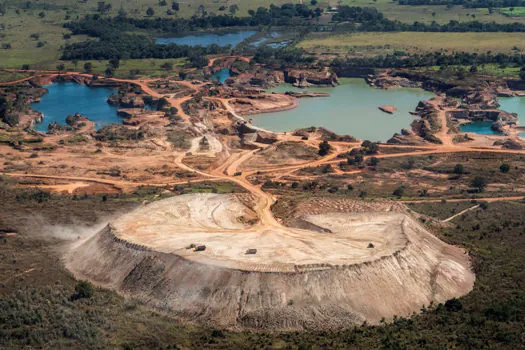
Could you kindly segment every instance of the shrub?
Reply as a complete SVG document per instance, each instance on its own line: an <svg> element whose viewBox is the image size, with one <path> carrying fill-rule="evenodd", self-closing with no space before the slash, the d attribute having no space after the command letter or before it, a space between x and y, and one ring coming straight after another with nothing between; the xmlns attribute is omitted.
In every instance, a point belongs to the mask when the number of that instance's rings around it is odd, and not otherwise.
<svg viewBox="0 0 525 350"><path fill-rule="evenodd" d="M92 285L88 282L84 281L80 281L76 284L75 289L75 293L71 296L71 300L77 300L81 299L90 298L93 296L93 289Z"/></svg>
<svg viewBox="0 0 525 350"><path fill-rule="evenodd" d="M462 305L462 304L458 299L454 298L453 299L447 300L445 303L445 308L449 311L453 312L457 312L461 310L463 306Z"/></svg>
<svg viewBox="0 0 525 350"><path fill-rule="evenodd" d="M471 183L471 186L477 189L479 193L480 192L483 192L487 185L487 181L484 177L480 176L476 176Z"/></svg>
<svg viewBox="0 0 525 350"><path fill-rule="evenodd" d="M319 149L318 153L320 156L324 156L328 154L331 148L330 144L325 140L326 141L322 141L319 145Z"/></svg>
<svg viewBox="0 0 525 350"><path fill-rule="evenodd" d="M464 166L461 164L456 164L453 170L454 174L460 175L464 173Z"/></svg>
<svg viewBox="0 0 525 350"><path fill-rule="evenodd" d="M405 192L405 187L403 186L401 186L394 190L394 193L393 191L392 195L400 198L403 197L403 196Z"/></svg>

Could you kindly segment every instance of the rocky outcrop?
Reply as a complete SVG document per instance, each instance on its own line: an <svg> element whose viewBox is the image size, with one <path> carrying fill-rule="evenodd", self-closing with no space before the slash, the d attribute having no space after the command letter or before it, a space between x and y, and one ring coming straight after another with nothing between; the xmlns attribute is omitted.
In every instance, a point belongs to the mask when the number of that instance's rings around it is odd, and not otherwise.
<svg viewBox="0 0 525 350"><path fill-rule="evenodd" d="M395 106L391 105L386 105L384 106L379 106L378 108L382 111L389 114L393 114L393 113L397 112L397 108Z"/></svg>
<svg viewBox="0 0 525 350"><path fill-rule="evenodd" d="M288 70L284 72L285 80L288 83L292 84L297 87L304 88L314 85L317 86L335 86L339 85L337 74L327 71L301 70Z"/></svg>
<svg viewBox="0 0 525 350"><path fill-rule="evenodd" d="M507 140L501 140L495 141L493 145L496 146L500 146L505 149L517 150L521 150L525 148L525 147L522 143L517 140L509 139L505 139Z"/></svg>
<svg viewBox="0 0 525 350"><path fill-rule="evenodd" d="M384 72L377 75L371 75L366 78L367 82L370 86L383 89L400 88L419 88L423 85L417 81L413 81L405 77L402 77L389 74L391 72Z"/></svg>
<svg viewBox="0 0 525 350"><path fill-rule="evenodd" d="M255 141L255 142L259 143L268 144L272 144L278 141L278 139L275 134L270 133L262 131L257 131L257 135Z"/></svg>
<svg viewBox="0 0 525 350"><path fill-rule="evenodd" d="M327 93L315 92L302 92L288 91L284 94L297 98L304 98L323 97L327 97L331 96Z"/></svg>
<svg viewBox="0 0 525 350"><path fill-rule="evenodd" d="M472 92L468 94L462 99L465 104L469 105L469 108L478 109L494 109L499 107L498 99L498 95L496 89L491 87L487 87L482 90L477 90Z"/></svg>
<svg viewBox="0 0 525 350"><path fill-rule="evenodd" d="M125 94L117 93L112 95L107 99L108 104L118 106L124 108L145 108L145 103L142 96L138 95L134 93L127 93Z"/></svg>

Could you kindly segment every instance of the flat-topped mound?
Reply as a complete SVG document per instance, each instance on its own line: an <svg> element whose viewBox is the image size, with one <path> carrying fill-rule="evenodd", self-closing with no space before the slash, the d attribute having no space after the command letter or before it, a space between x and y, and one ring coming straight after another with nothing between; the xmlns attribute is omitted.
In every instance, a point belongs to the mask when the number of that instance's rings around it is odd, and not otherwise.
<svg viewBox="0 0 525 350"><path fill-rule="evenodd" d="M171 312L185 319L217 327L241 328L300 329L340 329L367 321L373 323L399 315L408 315L433 302L440 302L466 294L471 290L474 280L468 256L463 249L447 245L429 233L405 213L387 212L302 214L301 219L307 229L290 228L278 225L263 225L250 208L234 196L213 194L192 194L170 198L141 207L123 216L92 237L73 248L66 258L67 266L78 276L142 300L155 307Z"/></svg>
<svg viewBox="0 0 525 350"><path fill-rule="evenodd" d="M111 224L114 235L120 239L164 253L172 253L193 261L220 266L250 271L293 272L305 265L352 265L375 260L383 256L390 255L403 248L407 242L405 231L410 228L410 223L405 215L398 213L342 214L310 215L304 219L315 225L326 229L320 232L282 227L267 227L254 222L256 218L254 213L238 200L231 196L214 194L198 194L187 196L180 196L156 202L140 208L122 217ZM197 246L205 247L205 250L195 250ZM251 248L252 254L247 253ZM369 247L372 242L373 249Z"/></svg>

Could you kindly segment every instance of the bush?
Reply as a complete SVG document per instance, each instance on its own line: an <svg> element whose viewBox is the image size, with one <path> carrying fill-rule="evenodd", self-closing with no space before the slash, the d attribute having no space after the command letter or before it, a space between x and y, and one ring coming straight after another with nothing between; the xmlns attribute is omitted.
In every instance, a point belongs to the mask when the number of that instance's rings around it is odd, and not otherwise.
<svg viewBox="0 0 525 350"><path fill-rule="evenodd" d="M378 165L380 161L377 157L371 157L369 161L369 165L374 167Z"/></svg>
<svg viewBox="0 0 525 350"><path fill-rule="evenodd" d="M447 300L445 303L445 308L448 310L446 311L457 312L461 310L462 310L462 304L458 299L454 298L453 299Z"/></svg>
<svg viewBox="0 0 525 350"><path fill-rule="evenodd" d="M510 165L505 163L501 165L500 168L499 168L502 173L506 173L509 172L510 169Z"/></svg>
<svg viewBox="0 0 525 350"><path fill-rule="evenodd" d="M403 186L398 187L395 191L394 189L394 192L392 194L392 195L400 198L403 197L403 196L405 192L405 187Z"/></svg>
<svg viewBox="0 0 525 350"><path fill-rule="evenodd" d="M454 174L460 175L464 173L464 166L461 164L456 164L453 170Z"/></svg>
<svg viewBox="0 0 525 350"><path fill-rule="evenodd" d="M328 154L331 148L330 144L325 140L326 141L322 141L319 145L319 149L318 153L320 156L324 156Z"/></svg>
<svg viewBox="0 0 525 350"><path fill-rule="evenodd" d="M480 192L483 192L487 185L488 184L486 179L484 177L480 176L476 176L471 183L471 186L477 189L479 193Z"/></svg>
<svg viewBox="0 0 525 350"><path fill-rule="evenodd" d="M76 284L75 289L75 293L71 296L71 300L77 300L81 299L90 298L93 296L93 289L92 285L88 282L84 281L80 281Z"/></svg>

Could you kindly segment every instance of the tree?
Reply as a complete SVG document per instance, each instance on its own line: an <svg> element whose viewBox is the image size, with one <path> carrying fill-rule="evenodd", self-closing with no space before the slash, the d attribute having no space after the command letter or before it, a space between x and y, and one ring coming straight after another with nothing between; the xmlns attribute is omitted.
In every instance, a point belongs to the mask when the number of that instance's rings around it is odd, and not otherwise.
<svg viewBox="0 0 525 350"><path fill-rule="evenodd" d="M3 119L7 112L8 108L8 102L6 98L4 96L0 95L0 119Z"/></svg>
<svg viewBox="0 0 525 350"><path fill-rule="evenodd" d="M172 5L172 10L177 11L177 13L180 9L180 6L178 2L173 2Z"/></svg>
<svg viewBox="0 0 525 350"><path fill-rule="evenodd" d="M118 16L117 17L121 19L123 19L127 17L127 13L123 7L121 6L118 12Z"/></svg>
<svg viewBox="0 0 525 350"><path fill-rule="evenodd" d="M93 288L89 282L84 281L80 281L76 284L75 289L75 293L71 296L71 300L76 300L86 298L91 298L93 295Z"/></svg>
<svg viewBox="0 0 525 350"><path fill-rule="evenodd" d="M114 69L118 69L120 65L120 61L119 58L111 58L113 59L109 60L109 65Z"/></svg>
<svg viewBox="0 0 525 350"><path fill-rule="evenodd" d="M525 80L525 67L523 67L520 69L519 76L521 80Z"/></svg>
<svg viewBox="0 0 525 350"><path fill-rule="evenodd" d="M105 74L108 78L109 77L113 76L114 72L114 71L111 67L107 67L106 71L105 69Z"/></svg>
<svg viewBox="0 0 525 350"><path fill-rule="evenodd" d="M65 70L65 65L62 63L61 63L56 66L56 67L59 72L61 72Z"/></svg>
<svg viewBox="0 0 525 350"><path fill-rule="evenodd" d="M84 65L84 71L87 73L91 73L93 68L93 64L90 62L86 62Z"/></svg>
<svg viewBox="0 0 525 350"><path fill-rule="evenodd" d="M239 9L238 5L236 4L234 4L229 7L229 12L233 15L237 14L236 13Z"/></svg>
<svg viewBox="0 0 525 350"><path fill-rule="evenodd" d="M14 126L18 125L19 121L19 118L17 114L6 112L2 119L2 121L13 127Z"/></svg>
<svg viewBox="0 0 525 350"><path fill-rule="evenodd" d="M499 167L501 168L499 168L502 173L505 173L509 172L510 168L510 165L505 163L504 163Z"/></svg>
<svg viewBox="0 0 525 350"><path fill-rule="evenodd" d="M319 149L318 153L320 156L324 156L328 154L331 148L330 144L325 140L326 141L322 141L319 145Z"/></svg>
<svg viewBox="0 0 525 350"><path fill-rule="evenodd" d="M371 157L369 161L369 165L374 167L378 165L380 161L377 157Z"/></svg>
<svg viewBox="0 0 525 350"><path fill-rule="evenodd" d="M365 153L368 154L374 154L378 152L379 148L378 144L370 141L368 140L364 140L361 146L363 148L364 148Z"/></svg>
<svg viewBox="0 0 525 350"><path fill-rule="evenodd" d="M461 164L456 164L453 170L454 174L455 174L459 175L464 174L464 166Z"/></svg>
<svg viewBox="0 0 525 350"><path fill-rule="evenodd" d="M171 71L173 68L173 63L171 62L166 62L164 63L160 66L160 67L165 70L167 71Z"/></svg>
<svg viewBox="0 0 525 350"><path fill-rule="evenodd" d="M147 16L154 16L155 13L153 8L149 7L146 12Z"/></svg>
<svg viewBox="0 0 525 350"><path fill-rule="evenodd" d="M483 192L487 185L487 181L484 177L480 176L476 176L471 183L471 186L477 189L479 193L480 192Z"/></svg>
<svg viewBox="0 0 525 350"><path fill-rule="evenodd" d="M317 0L311 0L310 2L312 6L316 6L318 2Z"/></svg>
<svg viewBox="0 0 525 350"><path fill-rule="evenodd" d="M392 195L399 198L403 197L403 196L405 192L405 187L403 186L401 186L399 187L393 191Z"/></svg>
<svg viewBox="0 0 525 350"><path fill-rule="evenodd" d="M7 10L7 6L5 2L6 1L1 1L0 4L0 15L2 16L6 14Z"/></svg>
<svg viewBox="0 0 525 350"><path fill-rule="evenodd" d="M445 308L447 311L456 312L460 311L462 308L462 304L458 299L454 298L453 299L447 300L445 303Z"/></svg>

